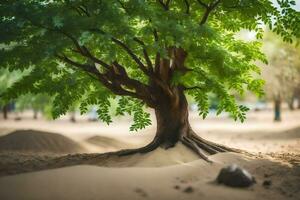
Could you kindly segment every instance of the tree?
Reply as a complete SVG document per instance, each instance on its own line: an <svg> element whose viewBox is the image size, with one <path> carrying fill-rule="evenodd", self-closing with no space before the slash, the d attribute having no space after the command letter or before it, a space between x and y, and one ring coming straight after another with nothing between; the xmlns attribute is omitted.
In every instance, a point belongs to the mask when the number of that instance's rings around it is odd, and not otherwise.
<svg viewBox="0 0 300 200"><path fill-rule="evenodd" d="M33 119L37 119L38 118L38 114L39 112L44 113L47 111L45 110L47 107L51 102L51 97L45 94L37 94L35 95L29 94L25 95L24 95L18 98L16 102L16 110L19 111L23 111L26 109L32 109L33 111Z"/></svg>
<svg viewBox="0 0 300 200"><path fill-rule="evenodd" d="M21 78L22 75L20 71L18 71L18 70L11 73L6 69L4 69L0 68L0 93L2 93L8 88L16 81ZM7 101L4 101L4 100L0 98L0 108L2 108L3 118L6 119L8 118L8 114L11 102ZM1 44L0 46L1 48Z"/></svg>
<svg viewBox="0 0 300 200"><path fill-rule="evenodd" d="M0 4L1 22L0 42L11 45L10 50L2 50L0 54L0 66L12 69L10 70L31 68L31 73L3 94L4 98L10 99L27 92L37 93L45 92L55 97L52 116L57 117L67 111L72 102L80 101L81 112L85 112L88 105L94 104L99 105L98 113L101 120L110 123L112 118L108 113L111 99L118 99L119 105L116 114L121 115L127 113L132 114L134 122L130 129L137 130L151 124L148 113L142 109L146 106L154 109L157 122L157 131L154 140L147 146L137 149L118 152L119 155L150 151L158 147L170 148L180 141L207 160L204 150L208 155L232 149L204 140L194 133L188 121L188 107L185 95L190 94L198 104L200 114L204 119L209 112L208 93L214 93L219 100L218 113L224 111L229 112L234 119L244 121L247 108L237 104L231 92L236 91L240 93L248 89L259 95L262 94L263 81L254 77L252 72L259 72L259 68L252 61L259 60L266 62L265 56L261 53L259 42L246 42L236 39L234 34L242 29L257 31L257 37L261 39L263 31L262 23L266 24L274 31L281 35L285 41L291 41L299 32L299 13L291 7L296 2L288 0L279 1L280 9L267 0L156 0L75 0L27 0L23 1L13 0L2 0Z"/></svg>

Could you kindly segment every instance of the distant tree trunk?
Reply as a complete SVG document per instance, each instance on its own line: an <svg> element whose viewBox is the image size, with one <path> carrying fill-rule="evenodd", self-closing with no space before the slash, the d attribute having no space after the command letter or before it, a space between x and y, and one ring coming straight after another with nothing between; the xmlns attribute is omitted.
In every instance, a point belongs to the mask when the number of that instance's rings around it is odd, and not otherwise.
<svg viewBox="0 0 300 200"><path fill-rule="evenodd" d="M75 113L76 115L75 110L73 113L73 110L70 114L71 116L70 117L70 121L74 123L76 122Z"/></svg>
<svg viewBox="0 0 300 200"><path fill-rule="evenodd" d="M294 94L295 98L296 100L297 98L297 109L300 109L300 90L298 87L295 91L295 96Z"/></svg>
<svg viewBox="0 0 300 200"><path fill-rule="evenodd" d="M34 108L33 113L33 119L36 119L34 120L38 119L38 110L35 110Z"/></svg>
<svg viewBox="0 0 300 200"><path fill-rule="evenodd" d="M9 105L7 104L8 105L4 105L2 109L3 115L3 117L5 120L8 119L8 109Z"/></svg>
<svg viewBox="0 0 300 200"><path fill-rule="evenodd" d="M277 96L274 100L274 121L281 121L281 100L280 96Z"/></svg>
<svg viewBox="0 0 300 200"><path fill-rule="evenodd" d="M295 100L294 96L288 101L288 105L289 109L293 111L295 109L294 104L294 98Z"/></svg>

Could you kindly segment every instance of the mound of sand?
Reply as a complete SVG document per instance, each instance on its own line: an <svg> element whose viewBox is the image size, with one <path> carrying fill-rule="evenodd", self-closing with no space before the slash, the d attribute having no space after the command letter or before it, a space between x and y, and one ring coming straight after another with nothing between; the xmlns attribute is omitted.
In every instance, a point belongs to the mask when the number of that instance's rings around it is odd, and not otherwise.
<svg viewBox="0 0 300 200"><path fill-rule="evenodd" d="M195 153L182 144L178 143L175 148L171 148L167 150L160 148L155 149L155 150L145 154L136 154L129 156L120 157L114 156L110 156L104 159L101 159L98 161L95 160L94 164L101 166L110 167L158 167L175 165L188 163L195 160L198 160L199 158Z"/></svg>
<svg viewBox="0 0 300 200"><path fill-rule="evenodd" d="M62 135L54 133L40 131L32 130L18 130L8 134L0 137L0 152L20 152L25 153L23 152L30 153L53 153L60 154L71 153L75 153L82 152L83 148L78 144L72 140Z"/></svg>
<svg viewBox="0 0 300 200"><path fill-rule="evenodd" d="M123 142L119 140L109 137L102 136L96 135L98 136L93 136L89 138L86 139L85 142L95 145L99 147L106 148L111 148L118 149L129 148L131 145L129 143Z"/></svg>

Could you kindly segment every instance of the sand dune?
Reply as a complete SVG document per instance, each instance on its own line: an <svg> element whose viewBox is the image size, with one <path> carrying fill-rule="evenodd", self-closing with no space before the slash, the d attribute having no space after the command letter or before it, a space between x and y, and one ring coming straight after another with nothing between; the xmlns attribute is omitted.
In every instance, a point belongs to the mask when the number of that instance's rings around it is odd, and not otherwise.
<svg viewBox="0 0 300 200"><path fill-rule="evenodd" d="M183 164L178 164L165 167L142 167L118 168L83 165L23 174L12 176L0 177L0 199L29 200L41 199L45 200L60 199L68 200L95 199L117 200L121 199L125 200L146 199L152 200L156 199L169 200L180 199L184 200L188 199L233 200L231 199L248 200L266 199L264 200L298 199L299 195L300 179L297 168L289 165L263 159L253 159L239 154L223 153L209 157L214 163L210 164L202 160L197 160ZM221 167L232 163L236 163L250 171L256 178L257 184L249 188L243 189L232 188L216 184L214 181ZM168 155L159 150L148 156L149 161L158 156L162 159L168 159ZM272 185L267 188L262 186L263 180L272 180ZM137 155L130 158L140 165L142 161ZM183 150L176 147L177 151Z"/></svg>
<svg viewBox="0 0 300 200"><path fill-rule="evenodd" d="M129 143L123 142L119 140L109 137L101 136L97 135L86 139L85 142L87 142L94 145L105 148L113 148L118 149L127 148L131 146Z"/></svg>
<svg viewBox="0 0 300 200"><path fill-rule="evenodd" d="M58 154L73 153L82 152L83 148L78 144L74 141L65 136L59 134L47 132L38 131L34 130L18 130L8 134L0 137L0 152L7 152L38 153L54 153Z"/></svg>

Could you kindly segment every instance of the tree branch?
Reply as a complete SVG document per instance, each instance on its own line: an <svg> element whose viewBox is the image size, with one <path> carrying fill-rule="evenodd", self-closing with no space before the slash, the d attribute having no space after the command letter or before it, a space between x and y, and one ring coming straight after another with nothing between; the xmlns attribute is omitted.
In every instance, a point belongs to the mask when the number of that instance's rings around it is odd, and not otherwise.
<svg viewBox="0 0 300 200"><path fill-rule="evenodd" d="M78 63L72 60L65 55L64 54L62 55L56 54L56 57L62 61L82 70L86 72L94 79L100 81L103 85L114 93L118 95L122 95L129 96L140 99L144 101L149 105L147 106L153 107L154 105L153 101L147 96L145 91L143 92L145 85L138 81L133 79L131 79L127 76L122 76L115 74L113 75L113 79L111 80L106 77L106 75L99 72L95 66L91 65ZM126 86L127 85L132 88L133 88L138 92L132 92L125 89L118 83L122 83ZM112 80L117 77L117 81ZM96 75L94 76L96 77L92 76L91 75Z"/></svg>
<svg viewBox="0 0 300 200"><path fill-rule="evenodd" d="M207 9L208 9L209 6L200 0L197 0L198 3L203 7Z"/></svg>
<svg viewBox="0 0 300 200"><path fill-rule="evenodd" d="M190 87L182 86L184 90L189 90L198 89L202 90L205 88L198 86L194 86Z"/></svg>
<svg viewBox="0 0 300 200"><path fill-rule="evenodd" d="M200 26L201 25L205 24L208 19L208 18L210 14L216 7L221 1L222 0L217 0L214 2L208 5L205 4L199 0L198 1L202 6L206 8L205 12L204 13L200 22Z"/></svg>
<svg viewBox="0 0 300 200"><path fill-rule="evenodd" d="M171 1L172 0L167 0L165 4L163 0L157 0L161 5L164 9L164 10L168 11L166 10L169 10L169 5Z"/></svg>
<svg viewBox="0 0 300 200"><path fill-rule="evenodd" d="M151 74L146 67L142 62L140 59L125 43L118 39L114 37L111 37L111 40L116 44L124 49L132 59L136 62L138 66L146 75L150 76ZM105 32L99 29L91 29L89 30L100 34L106 34Z"/></svg>
<svg viewBox="0 0 300 200"><path fill-rule="evenodd" d="M189 0L184 0L186 7L186 14L189 14L190 12L190 5L188 1Z"/></svg>
<svg viewBox="0 0 300 200"><path fill-rule="evenodd" d="M140 44L143 48L143 51L144 57L147 63L149 69L153 72L153 65L146 49L146 44L145 46L144 42L139 39L135 37L134 40L135 41Z"/></svg>

